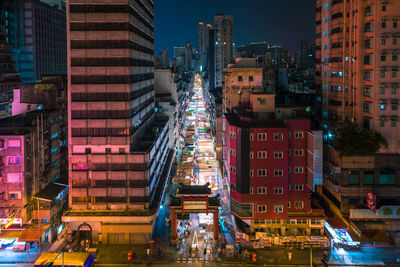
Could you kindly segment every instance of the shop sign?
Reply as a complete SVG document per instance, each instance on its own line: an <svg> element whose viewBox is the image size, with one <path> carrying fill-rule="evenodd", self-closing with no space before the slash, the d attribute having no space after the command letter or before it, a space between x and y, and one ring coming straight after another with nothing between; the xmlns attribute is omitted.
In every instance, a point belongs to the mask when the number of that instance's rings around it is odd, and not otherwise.
<svg viewBox="0 0 400 267"><path fill-rule="evenodd" d="M366 201L367 205L368 208L375 213L376 211L376 198L375 194L368 190L367 191L367 197Z"/></svg>

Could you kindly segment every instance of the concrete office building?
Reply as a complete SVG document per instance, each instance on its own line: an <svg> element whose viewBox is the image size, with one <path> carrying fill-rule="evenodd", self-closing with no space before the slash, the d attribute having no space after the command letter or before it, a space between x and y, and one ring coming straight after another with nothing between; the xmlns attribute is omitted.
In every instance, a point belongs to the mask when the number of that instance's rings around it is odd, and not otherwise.
<svg viewBox="0 0 400 267"><path fill-rule="evenodd" d="M153 0L143 1L108 1L100 5L97 1L70 0L67 6L68 36L68 48L69 106L68 110L69 126L69 210L62 219L70 225L70 233L80 229L82 238L91 239L94 243L101 242L111 244L148 242L151 237L153 221L157 215L159 204L164 188L167 169L170 165L165 163L168 157L168 119L155 117L154 108L154 6Z"/></svg>
<svg viewBox="0 0 400 267"><path fill-rule="evenodd" d="M22 83L35 83L41 80L43 76L54 75L67 75L67 57L65 0L5 0L1 1L0 8L6 17L7 41L11 44L12 55L16 70L19 74Z"/></svg>

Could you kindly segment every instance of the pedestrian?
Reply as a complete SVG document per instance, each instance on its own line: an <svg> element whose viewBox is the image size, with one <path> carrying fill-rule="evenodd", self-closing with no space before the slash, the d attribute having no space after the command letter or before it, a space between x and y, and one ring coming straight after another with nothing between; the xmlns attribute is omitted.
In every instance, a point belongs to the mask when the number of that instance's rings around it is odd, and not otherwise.
<svg viewBox="0 0 400 267"><path fill-rule="evenodd" d="M292 258L292 253L290 250L288 253L288 259L290 263Z"/></svg>
<svg viewBox="0 0 400 267"><path fill-rule="evenodd" d="M159 256L160 259L162 256L162 252L160 247L159 246L157 251Z"/></svg>

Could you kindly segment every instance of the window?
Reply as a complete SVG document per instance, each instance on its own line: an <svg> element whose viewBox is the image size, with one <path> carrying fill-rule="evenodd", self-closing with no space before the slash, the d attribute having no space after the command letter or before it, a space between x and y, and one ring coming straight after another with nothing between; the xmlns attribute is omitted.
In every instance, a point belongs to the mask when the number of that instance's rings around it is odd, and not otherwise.
<svg viewBox="0 0 400 267"><path fill-rule="evenodd" d="M303 149L295 149L294 153L296 157L297 156L303 156Z"/></svg>
<svg viewBox="0 0 400 267"><path fill-rule="evenodd" d="M257 134L257 138L259 141L263 141L267 140L267 134L265 133L259 133Z"/></svg>
<svg viewBox="0 0 400 267"><path fill-rule="evenodd" d="M384 127L384 121L380 121L380 126L383 127Z"/></svg>
<svg viewBox="0 0 400 267"><path fill-rule="evenodd" d="M303 191L303 184L295 184L295 186L294 190L297 191Z"/></svg>
<svg viewBox="0 0 400 267"><path fill-rule="evenodd" d="M258 151L257 154L258 159L266 159L267 157L267 152L265 151Z"/></svg>
<svg viewBox="0 0 400 267"><path fill-rule="evenodd" d="M236 138L236 132L231 132L230 134L231 138Z"/></svg>
<svg viewBox="0 0 400 267"><path fill-rule="evenodd" d="M274 172L274 176L283 176L283 170L281 169L275 169Z"/></svg>
<svg viewBox="0 0 400 267"><path fill-rule="evenodd" d="M391 126L394 127L396 126L396 122L395 121L391 121Z"/></svg>
<svg viewBox="0 0 400 267"><path fill-rule="evenodd" d="M257 194L267 194L267 188L265 187L257 187Z"/></svg>
<svg viewBox="0 0 400 267"><path fill-rule="evenodd" d="M254 158L254 154L251 150L250 155L250 159L253 159Z"/></svg>
<svg viewBox="0 0 400 267"><path fill-rule="evenodd" d="M385 12L386 10L386 5L382 5L382 12Z"/></svg>
<svg viewBox="0 0 400 267"><path fill-rule="evenodd" d="M54 132L56 133L52 133L50 138L53 139L57 138L58 136L58 132Z"/></svg>
<svg viewBox="0 0 400 267"><path fill-rule="evenodd" d="M250 82L253 81L253 76L249 76L249 80Z"/></svg>
<svg viewBox="0 0 400 267"><path fill-rule="evenodd" d="M385 55L381 55L381 61L386 61L386 56Z"/></svg>
<svg viewBox="0 0 400 267"><path fill-rule="evenodd" d="M383 174L381 173L379 177L379 183L382 185L394 185L395 183L395 174L393 173L383 173Z"/></svg>
<svg viewBox="0 0 400 267"><path fill-rule="evenodd" d="M386 28L386 22L382 22L381 26L382 28Z"/></svg>
<svg viewBox="0 0 400 267"><path fill-rule="evenodd" d="M231 166L230 169L232 173L236 173L236 168Z"/></svg>
<svg viewBox="0 0 400 267"><path fill-rule="evenodd" d="M397 61L398 60L398 56L396 55L392 55L392 61Z"/></svg>
<svg viewBox="0 0 400 267"><path fill-rule="evenodd" d="M21 157L17 156L8 156L8 166L16 166L21 165Z"/></svg>
<svg viewBox="0 0 400 267"><path fill-rule="evenodd" d="M393 28L397 28L397 21L393 21Z"/></svg>
<svg viewBox="0 0 400 267"><path fill-rule="evenodd" d="M291 206L291 202L289 201L288 201L288 208L292 207Z"/></svg>
<svg viewBox="0 0 400 267"><path fill-rule="evenodd" d="M125 154L125 148L119 148L119 154Z"/></svg>
<svg viewBox="0 0 400 267"><path fill-rule="evenodd" d="M363 184L366 185L373 185L374 183L374 172L372 171L365 171L364 173L364 177Z"/></svg>
<svg viewBox="0 0 400 267"><path fill-rule="evenodd" d="M302 201L295 201L295 205L294 205L296 209L302 209L304 206L304 202Z"/></svg>
<svg viewBox="0 0 400 267"><path fill-rule="evenodd" d="M392 94L396 94L396 88L394 86L392 89Z"/></svg>
<svg viewBox="0 0 400 267"><path fill-rule="evenodd" d="M382 38L381 40L381 44L384 45L386 44L386 39Z"/></svg>
<svg viewBox="0 0 400 267"><path fill-rule="evenodd" d="M283 140L283 134L281 133L275 133L274 136L274 140L276 141Z"/></svg>
<svg viewBox="0 0 400 267"><path fill-rule="evenodd" d="M297 173L303 173L304 170L303 167L294 167L294 172Z"/></svg>
<svg viewBox="0 0 400 267"><path fill-rule="evenodd" d="M51 154L57 152L58 150L58 146L51 148Z"/></svg>
<svg viewBox="0 0 400 267"><path fill-rule="evenodd" d="M265 169L258 169L258 176L262 177L267 176L267 170Z"/></svg>
<svg viewBox="0 0 400 267"><path fill-rule="evenodd" d="M59 163L59 161L57 160L53 162L52 161L51 166L52 168L56 167Z"/></svg>
<svg viewBox="0 0 400 267"><path fill-rule="evenodd" d="M236 155L236 150L234 149L230 149L230 154L232 155Z"/></svg>
<svg viewBox="0 0 400 267"><path fill-rule="evenodd" d="M327 2L324 6L325 10L326 9L330 6L329 5Z"/></svg>
<svg viewBox="0 0 400 267"><path fill-rule="evenodd" d="M307 219L297 219L297 224L307 224Z"/></svg>
<svg viewBox="0 0 400 267"><path fill-rule="evenodd" d="M396 71L392 71L392 78L395 78L397 74L397 72Z"/></svg>
<svg viewBox="0 0 400 267"><path fill-rule="evenodd" d="M393 38L392 43L394 45L398 44L397 43L397 39Z"/></svg>
<svg viewBox="0 0 400 267"><path fill-rule="evenodd" d="M266 205L257 205L258 209L258 212L261 213L265 213L266 211Z"/></svg>
<svg viewBox="0 0 400 267"><path fill-rule="evenodd" d="M358 185L359 183L359 177L358 173L354 172L352 172L348 177L348 184L351 185Z"/></svg>
<svg viewBox="0 0 400 267"><path fill-rule="evenodd" d="M321 224L321 220L319 219L311 219L310 223L312 224L310 225L320 225Z"/></svg>
<svg viewBox="0 0 400 267"><path fill-rule="evenodd" d="M282 213L283 211L283 206L281 205L274 205L274 211L277 213Z"/></svg>
<svg viewBox="0 0 400 267"><path fill-rule="evenodd" d="M277 195L282 195L283 193L283 188L281 187L275 187L274 190L274 194Z"/></svg>
<svg viewBox="0 0 400 267"><path fill-rule="evenodd" d="M253 194L253 187L250 187L249 190L249 194Z"/></svg>
<svg viewBox="0 0 400 267"><path fill-rule="evenodd" d="M275 151L274 154L274 158L281 159L283 158L283 152L279 151Z"/></svg>
<svg viewBox="0 0 400 267"><path fill-rule="evenodd" d="M252 140L253 142L253 134L251 132L249 136L251 142Z"/></svg>
<svg viewBox="0 0 400 267"><path fill-rule="evenodd" d="M243 77L242 76L238 76L238 82L242 82L243 81Z"/></svg>
<svg viewBox="0 0 400 267"><path fill-rule="evenodd" d="M295 134L295 138L303 138L303 131L296 131Z"/></svg>
<svg viewBox="0 0 400 267"><path fill-rule="evenodd" d="M250 169L250 175L251 177L255 174L254 173L253 169Z"/></svg>
<svg viewBox="0 0 400 267"><path fill-rule="evenodd" d="M380 94L384 94L385 92L385 88L380 88Z"/></svg>

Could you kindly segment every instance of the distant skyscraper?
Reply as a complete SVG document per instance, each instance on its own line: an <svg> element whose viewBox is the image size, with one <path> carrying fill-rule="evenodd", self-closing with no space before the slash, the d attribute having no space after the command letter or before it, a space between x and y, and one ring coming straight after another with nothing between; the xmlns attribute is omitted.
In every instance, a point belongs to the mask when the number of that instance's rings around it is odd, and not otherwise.
<svg viewBox="0 0 400 267"><path fill-rule="evenodd" d="M223 77L223 70L227 67L229 63L233 63L234 56L233 39L233 16L229 15L219 14L214 17L215 33L215 56L216 60L215 67L216 68L215 73L215 87L222 87Z"/></svg>
<svg viewBox="0 0 400 267"><path fill-rule="evenodd" d="M214 29L210 26L208 32L209 35L208 40L208 52L207 50L208 61L207 59L208 66L207 66L209 78L209 88L211 89L215 88L215 48L214 44L215 42Z"/></svg>
<svg viewBox="0 0 400 267"><path fill-rule="evenodd" d="M11 44L13 59L15 63L16 70L20 75L22 83L33 83L42 79L42 76L51 75L67 75L67 56L66 27L65 0L2 0L0 6L0 8L7 18L6 28L8 32L7 41Z"/></svg>
<svg viewBox="0 0 400 267"><path fill-rule="evenodd" d="M168 68L169 66L169 62L168 49L167 47L163 47L160 53L161 53L160 57L161 61L162 62L160 62L163 68Z"/></svg>
<svg viewBox="0 0 400 267"><path fill-rule="evenodd" d="M154 108L154 6L153 0L141 1L133 8L131 1L125 0L92 4L93 1L70 1L68 19L69 64L68 68L69 84L69 105L68 109L69 121L69 210L63 218L75 231L82 224L90 228L93 242L116 243L136 243L148 242L166 180L162 173L169 173L165 164L168 153L168 119L155 117Z"/></svg>
<svg viewBox="0 0 400 267"><path fill-rule="evenodd" d="M188 69L192 68L192 64L193 50L192 44L188 41L186 42L185 51L185 56L184 60L185 64L185 68Z"/></svg>
<svg viewBox="0 0 400 267"><path fill-rule="evenodd" d="M209 36L208 32L211 26L210 24L205 25L203 22L199 22L198 35L198 44L200 56L200 66L202 71L206 69L207 65L207 61L208 41Z"/></svg>

